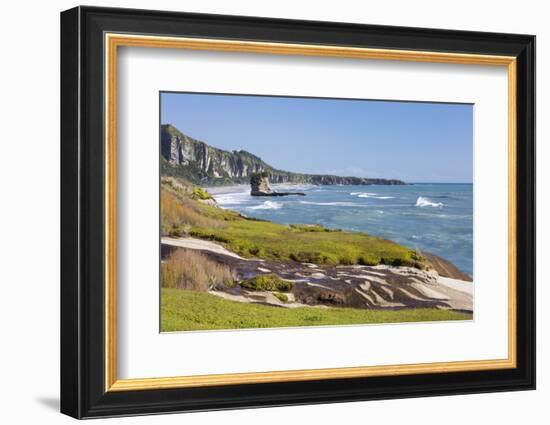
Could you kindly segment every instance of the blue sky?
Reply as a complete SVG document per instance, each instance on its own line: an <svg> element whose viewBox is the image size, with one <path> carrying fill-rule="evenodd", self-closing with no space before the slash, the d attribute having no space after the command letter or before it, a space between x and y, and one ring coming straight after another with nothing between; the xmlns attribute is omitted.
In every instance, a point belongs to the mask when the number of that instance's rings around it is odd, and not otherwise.
<svg viewBox="0 0 550 425"><path fill-rule="evenodd" d="M260 157L274 167L288 171L363 177L397 178L410 182L472 182L473 105L355 100L174 93L161 93L161 124L170 123L187 135L224 150L246 150Z"/></svg>

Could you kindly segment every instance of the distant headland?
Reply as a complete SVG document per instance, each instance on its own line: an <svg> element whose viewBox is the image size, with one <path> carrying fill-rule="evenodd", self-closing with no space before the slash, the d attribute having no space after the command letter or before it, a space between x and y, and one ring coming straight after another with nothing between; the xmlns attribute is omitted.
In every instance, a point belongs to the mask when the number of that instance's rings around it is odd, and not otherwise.
<svg viewBox="0 0 550 425"><path fill-rule="evenodd" d="M241 184L248 184L252 176L259 173L264 173L271 183L277 184L282 183L328 185L405 185L406 183L397 179L370 178L349 176L339 176L327 174L312 174L298 173L276 169L257 156L244 150L236 151L228 151L219 149L186 135L170 124L163 124L161 128L161 173L166 176L182 177L193 183L211 186Z"/></svg>

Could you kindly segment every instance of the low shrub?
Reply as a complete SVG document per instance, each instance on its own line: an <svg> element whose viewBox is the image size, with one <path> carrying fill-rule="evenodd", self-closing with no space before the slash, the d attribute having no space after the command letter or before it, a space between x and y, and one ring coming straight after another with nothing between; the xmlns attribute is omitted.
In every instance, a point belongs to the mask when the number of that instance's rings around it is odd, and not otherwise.
<svg viewBox="0 0 550 425"><path fill-rule="evenodd" d="M383 258L380 260L380 264L388 265L396 267L414 267L417 263L414 261L402 258Z"/></svg>
<svg viewBox="0 0 550 425"><path fill-rule="evenodd" d="M175 288L201 291L205 291L227 287L232 287L234 283L233 273L229 267L211 260L203 254L194 251L182 249L177 249L164 261L161 264L161 286L167 288Z"/></svg>
<svg viewBox="0 0 550 425"><path fill-rule="evenodd" d="M226 243L230 241L228 239L224 237L211 232L205 231L203 231L199 229L194 229L189 232L189 235L192 236L203 239L215 241L223 243Z"/></svg>
<svg viewBox="0 0 550 425"><path fill-rule="evenodd" d="M191 198L197 200L210 200L214 199L210 193L204 189L200 187L194 187L190 195Z"/></svg>
<svg viewBox="0 0 550 425"><path fill-rule="evenodd" d="M184 194L190 191L192 187L190 183L184 180L173 177L167 176L161 176L161 185L175 192L179 193Z"/></svg>
<svg viewBox="0 0 550 425"><path fill-rule="evenodd" d="M357 264L367 266L375 266L379 264L381 264L380 263L379 259L373 256L363 255L365 256L360 256L357 261Z"/></svg>
<svg viewBox="0 0 550 425"><path fill-rule="evenodd" d="M294 261L299 262L311 263L318 264L322 264L327 262L328 258L324 256L319 252L310 252L301 251L294 253L294 252L290 254L289 258Z"/></svg>
<svg viewBox="0 0 550 425"><path fill-rule="evenodd" d="M270 291L289 292L293 287L293 283L282 279L274 273L270 273L268 274L258 275L253 278L239 282L240 286L247 289L259 291Z"/></svg>
<svg viewBox="0 0 550 425"><path fill-rule="evenodd" d="M292 231L299 232L340 232L343 230L339 229L333 229L327 228L320 224L290 224L290 227Z"/></svg>
<svg viewBox="0 0 550 425"><path fill-rule="evenodd" d="M283 293L276 292L272 294L280 301L284 303L288 302L288 297L287 295Z"/></svg>
<svg viewBox="0 0 550 425"><path fill-rule="evenodd" d="M249 249L249 253L254 256L261 256L263 253L263 249L259 247L255 246Z"/></svg>
<svg viewBox="0 0 550 425"><path fill-rule="evenodd" d="M426 260L424 256L422 254L420 250L416 249L417 250L411 250L411 258L412 260L421 262Z"/></svg>
<svg viewBox="0 0 550 425"><path fill-rule="evenodd" d="M193 201L183 196L180 197L163 189L161 192L161 231L163 235L180 236L184 236L186 228L183 226L194 226L216 228L226 227L226 223L206 216L200 211Z"/></svg>
<svg viewBox="0 0 550 425"><path fill-rule="evenodd" d="M180 224L182 225L178 226L173 225L173 226L168 232L168 236L175 237L188 237L190 234L191 226L188 224Z"/></svg>
<svg viewBox="0 0 550 425"><path fill-rule="evenodd" d="M348 257L340 257L339 260L339 264L342 265L351 265L355 264L355 262L352 258Z"/></svg>

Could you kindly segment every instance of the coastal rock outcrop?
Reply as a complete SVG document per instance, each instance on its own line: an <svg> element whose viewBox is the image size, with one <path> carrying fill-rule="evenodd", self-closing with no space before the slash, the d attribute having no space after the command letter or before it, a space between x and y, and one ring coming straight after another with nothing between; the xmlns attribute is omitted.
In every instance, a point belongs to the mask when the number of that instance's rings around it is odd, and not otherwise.
<svg viewBox="0 0 550 425"><path fill-rule="evenodd" d="M251 196L283 196L294 195L305 196L305 194L300 192L277 192L273 191L269 185L269 181L268 174L264 172L265 173L261 173L253 174L250 179L251 189Z"/></svg>
<svg viewBox="0 0 550 425"><path fill-rule="evenodd" d="M246 184L253 174L266 172L271 183L294 183L324 185L404 185L404 182L396 179L366 178L360 177L296 173L276 169L257 156L244 150L234 151L228 151L216 148L184 134L172 125L166 124L161 126L161 173L166 176L175 176L185 178L193 183L214 185L231 184Z"/></svg>
<svg viewBox="0 0 550 425"><path fill-rule="evenodd" d="M261 175L263 174L256 174L252 176L250 181L251 185L251 195L256 196L261 196L270 195L274 192L269 185L269 181L267 175L268 174Z"/></svg>
<svg viewBox="0 0 550 425"><path fill-rule="evenodd" d="M472 277L458 269L454 264L447 260L441 257L431 253L427 252L422 252L423 256L427 258L430 263L440 276L467 281L472 281Z"/></svg>
<svg viewBox="0 0 550 425"><path fill-rule="evenodd" d="M465 312L473 312L473 282L441 277L435 270L421 270L409 267L398 267L385 265L371 266L354 265L344 266L324 266L308 263L245 259L232 254L228 255L220 250L202 250L201 252L213 260L230 267L238 281L247 280L259 275L274 274L285 281L292 283L292 288L286 295L289 301L285 303L277 300L270 291L252 291L239 285L212 293L235 301L260 303L292 308L302 306L346 307L378 310L383 309L393 310L397 309L426 308L448 309ZM163 241L162 248L163 259L177 248Z"/></svg>

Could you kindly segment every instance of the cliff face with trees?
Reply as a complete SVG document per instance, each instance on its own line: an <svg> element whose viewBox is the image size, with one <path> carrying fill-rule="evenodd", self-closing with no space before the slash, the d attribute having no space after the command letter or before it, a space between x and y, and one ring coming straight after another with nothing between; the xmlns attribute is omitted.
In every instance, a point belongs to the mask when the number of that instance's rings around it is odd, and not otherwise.
<svg viewBox="0 0 550 425"><path fill-rule="evenodd" d="M260 158L244 150L236 151L221 150L186 135L170 124L161 125L161 174L182 177L194 183L206 185L223 185L248 183L252 175L259 173L267 173L270 183L303 183L323 185L370 185L374 184L391 185L397 185L406 184L402 181L394 179L366 178L360 177L297 173L275 169Z"/></svg>

